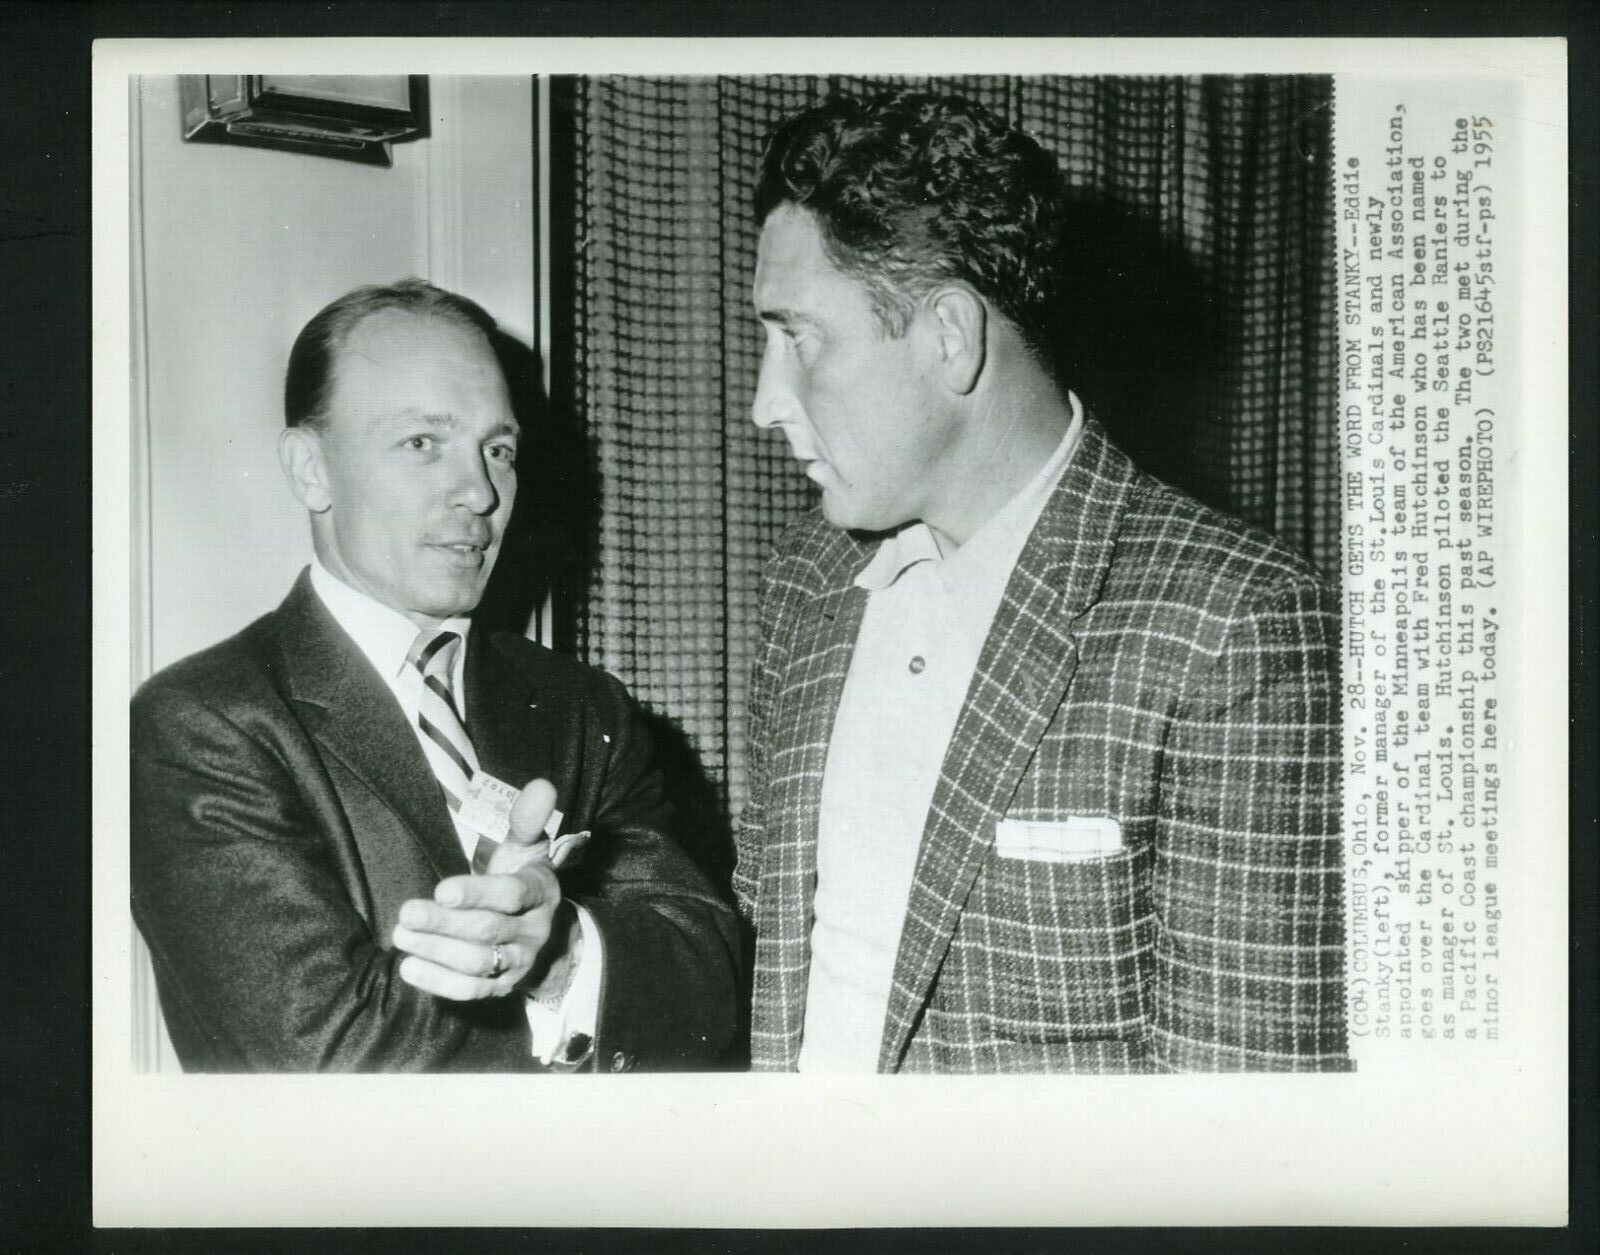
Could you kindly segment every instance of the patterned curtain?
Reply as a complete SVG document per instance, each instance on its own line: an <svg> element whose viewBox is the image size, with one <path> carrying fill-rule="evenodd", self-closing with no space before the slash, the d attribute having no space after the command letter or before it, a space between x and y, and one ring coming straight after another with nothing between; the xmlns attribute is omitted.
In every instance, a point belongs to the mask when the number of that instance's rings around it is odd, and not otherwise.
<svg viewBox="0 0 1600 1255"><path fill-rule="evenodd" d="M760 566L786 523L812 503L812 487L788 462L783 438L748 422L762 339L749 302L757 237L749 205L763 140L781 118L836 91L875 90L890 80L791 76L701 79L596 78L561 85L572 218L571 339L553 358L571 363L566 399L586 443L593 502L583 569L566 599L566 636L583 658L619 676L653 714L706 865L724 873L728 821L745 799L744 714ZM1325 77L1163 78L982 78L893 80L976 99L1029 130L1058 156L1083 210L1070 336L1075 388L1121 443L1151 471L1283 538L1334 576L1338 551L1331 170L1332 81Z"/></svg>

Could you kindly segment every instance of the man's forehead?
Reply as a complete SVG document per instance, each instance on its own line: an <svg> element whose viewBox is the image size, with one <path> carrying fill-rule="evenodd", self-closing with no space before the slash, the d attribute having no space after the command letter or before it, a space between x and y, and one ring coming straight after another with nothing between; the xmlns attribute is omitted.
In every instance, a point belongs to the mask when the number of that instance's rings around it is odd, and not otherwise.
<svg viewBox="0 0 1600 1255"><path fill-rule="evenodd" d="M797 301L813 285L840 276L823 248L821 231L809 211L791 204L782 204L774 210L765 223L759 243L752 295L757 311L764 317L776 314Z"/></svg>
<svg viewBox="0 0 1600 1255"><path fill-rule="evenodd" d="M416 355L423 350L456 349L466 356L493 360L493 353L482 332L434 314L398 308L386 308L366 315L348 331L340 348L342 354L376 361Z"/></svg>
<svg viewBox="0 0 1600 1255"><path fill-rule="evenodd" d="M355 325L336 349L332 365L330 409L394 421L424 419L438 425L465 418L492 423L496 431L517 432L508 386L498 358L481 332L438 317L400 309L375 311Z"/></svg>
<svg viewBox="0 0 1600 1255"><path fill-rule="evenodd" d="M368 316L351 328L334 352L332 375L336 394L348 385L381 392L400 386L438 381L443 387L458 382L479 387L491 379L502 388L506 385L499 359L484 335L474 327L463 327L439 317L402 310L382 310Z"/></svg>

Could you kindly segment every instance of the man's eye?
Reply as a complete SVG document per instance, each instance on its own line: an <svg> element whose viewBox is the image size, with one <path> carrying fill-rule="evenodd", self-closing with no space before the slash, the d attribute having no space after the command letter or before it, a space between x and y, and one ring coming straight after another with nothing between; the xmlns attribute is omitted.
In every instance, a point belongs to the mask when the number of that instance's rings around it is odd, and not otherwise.
<svg viewBox="0 0 1600 1255"><path fill-rule="evenodd" d="M428 434L417 434L402 440L402 447L413 451L429 451L436 445L435 437Z"/></svg>
<svg viewBox="0 0 1600 1255"><path fill-rule="evenodd" d="M510 465L515 462L517 451L516 447L508 444L489 445L487 453L490 458Z"/></svg>

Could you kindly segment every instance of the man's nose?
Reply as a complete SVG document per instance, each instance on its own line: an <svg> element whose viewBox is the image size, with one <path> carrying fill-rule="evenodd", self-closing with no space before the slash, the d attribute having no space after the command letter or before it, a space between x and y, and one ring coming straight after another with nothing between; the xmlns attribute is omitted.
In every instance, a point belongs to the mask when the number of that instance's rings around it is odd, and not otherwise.
<svg viewBox="0 0 1600 1255"><path fill-rule="evenodd" d="M752 421L763 429L795 420L798 414L798 404L780 369L771 362L769 354L763 361L759 374L751 411Z"/></svg>
<svg viewBox="0 0 1600 1255"><path fill-rule="evenodd" d="M456 480L453 503L480 515L492 513L500 501L499 493L490 477L484 457L480 453L463 459L463 465Z"/></svg>

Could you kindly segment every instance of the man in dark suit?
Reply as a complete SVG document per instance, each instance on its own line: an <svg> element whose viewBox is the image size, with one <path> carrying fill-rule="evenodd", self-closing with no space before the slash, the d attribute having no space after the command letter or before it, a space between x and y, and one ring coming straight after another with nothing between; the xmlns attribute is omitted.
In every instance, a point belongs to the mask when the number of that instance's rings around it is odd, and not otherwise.
<svg viewBox="0 0 1600 1255"><path fill-rule="evenodd" d="M190 1070L536 1070L686 1068L713 1062L734 1032L737 941L732 917L670 836L671 815L639 716L616 680L513 634L488 635L469 620L494 565L515 494L518 427L491 343L493 320L468 300L413 280L349 293L320 312L298 336L287 371L281 464L310 517L316 558L280 607L231 639L165 669L137 693L132 708L132 904L154 961L162 1007L181 1062Z"/></svg>
<svg viewBox="0 0 1600 1255"><path fill-rule="evenodd" d="M1073 395L1055 335L1067 238L1066 199L1054 158L982 107L928 95L860 100L834 99L786 121L769 141L755 200L762 227L753 298L768 335L752 417L780 430L822 494L820 509L796 522L765 571L750 716L752 791L739 831L735 891L756 936L752 1053L756 1068L828 1071L1112 1071L1345 1069L1335 601L1313 571L1279 542L1206 508L1139 472Z"/></svg>

